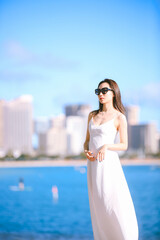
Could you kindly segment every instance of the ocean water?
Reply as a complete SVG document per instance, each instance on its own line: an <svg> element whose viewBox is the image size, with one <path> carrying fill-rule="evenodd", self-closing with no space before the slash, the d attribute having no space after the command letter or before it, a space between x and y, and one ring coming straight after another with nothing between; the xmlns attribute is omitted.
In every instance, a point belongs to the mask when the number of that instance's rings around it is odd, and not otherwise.
<svg viewBox="0 0 160 240"><path fill-rule="evenodd" d="M91 223L89 208L87 184L87 171L86 167L49 167L31 168L0 168L0 240L44 240L62 240L66 239L77 240L93 240L92 228ZM123 169L131 194L134 204L138 221L140 237L139 240L160 240L160 167L156 166L124 166ZM24 178L25 191L20 191L18 187L18 182L20 178ZM53 194L52 189L53 185L57 187L58 191Z"/></svg>

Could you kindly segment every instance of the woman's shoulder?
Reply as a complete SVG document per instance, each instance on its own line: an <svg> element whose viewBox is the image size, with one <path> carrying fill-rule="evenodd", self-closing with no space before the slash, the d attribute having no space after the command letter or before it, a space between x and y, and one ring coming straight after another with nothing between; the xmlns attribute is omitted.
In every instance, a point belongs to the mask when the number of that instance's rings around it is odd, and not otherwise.
<svg viewBox="0 0 160 240"><path fill-rule="evenodd" d="M121 113L122 112L117 111L117 117L116 117L119 122L123 122L123 123L127 122L127 120L125 114Z"/></svg>
<svg viewBox="0 0 160 240"><path fill-rule="evenodd" d="M115 125L117 129L118 131L120 127L121 126L127 126L127 123L126 116L122 113L118 111L115 112L117 112L116 115L115 121Z"/></svg>
<svg viewBox="0 0 160 240"><path fill-rule="evenodd" d="M92 117L94 117L98 112L98 110L94 110L90 112L88 116L89 121Z"/></svg>

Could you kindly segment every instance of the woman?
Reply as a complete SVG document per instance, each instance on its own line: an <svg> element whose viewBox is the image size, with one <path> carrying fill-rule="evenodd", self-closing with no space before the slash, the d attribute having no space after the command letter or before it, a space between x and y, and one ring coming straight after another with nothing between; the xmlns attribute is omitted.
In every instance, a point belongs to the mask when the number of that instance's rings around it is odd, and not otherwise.
<svg viewBox="0 0 160 240"><path fill-rule="evenodd" d="M91 112L88 118L88 125L85 143L84 144L84 149L87 159L87 167L88 191L92 224L94 239L97 240L138 240L138 228L136 216L133 203L123 171L119 160L118 155L115 151L123 151L127 149L128 142L127 137L127 125L126 118L124 114L124 108L121 101L121 96L119 88L116 82L110 79L105 79L99 83L98 87L95 91L96 95L98 95L99 103L99 109ZM118 143L113 143L118 132L119 132L120 142Z"/></svg>

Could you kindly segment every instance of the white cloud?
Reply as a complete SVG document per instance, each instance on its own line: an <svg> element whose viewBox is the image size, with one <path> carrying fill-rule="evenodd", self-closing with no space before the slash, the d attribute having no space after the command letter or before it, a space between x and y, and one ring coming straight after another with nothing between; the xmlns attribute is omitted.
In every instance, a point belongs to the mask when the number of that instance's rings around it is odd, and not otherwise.
<svg viewBox="0 0 160 240"><path fill-rule="evenodd" d="M13 41L11 41L7 43L6 46L6 52L8 56L20 61L27 61L33 58L34 58L33 54L27 50L21 45L17 42Z"/></svg>
<svg viewBox="0 0 160 240"><path fill-rule="evenodd" d="M14 61L19 65L26 64L30 66L37 67L49 68L59 70L72 70L72 71L78 67L80 63L74 60L67 59L63 57L57 56L52 55L54 54L48 53L38 54L31 51L30 51L19 43L15 41L9 41L11 42L7 42L7 44L5 46L6 55Z"/></svg>

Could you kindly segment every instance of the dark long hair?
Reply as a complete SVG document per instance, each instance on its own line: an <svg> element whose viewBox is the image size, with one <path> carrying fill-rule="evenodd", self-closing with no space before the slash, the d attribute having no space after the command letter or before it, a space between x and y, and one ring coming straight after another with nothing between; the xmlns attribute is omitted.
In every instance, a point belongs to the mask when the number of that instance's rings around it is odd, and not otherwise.
<svg viewBox="0 0 160 240"><path fill-rule="evenodd" d="M102 83L108 83L110 87L113 91L114 96L113 97L113 107L120 112L124 114L125 113L125 109L122 103L121 99L121 95L120 90L117 83L114 80L110 79L105 79L98 84L98 89L99 87ZM94 111L92 111L96 114L97 114L102 111L103 107L103 103L102 105L99 101L99 109Z"/></svg>

